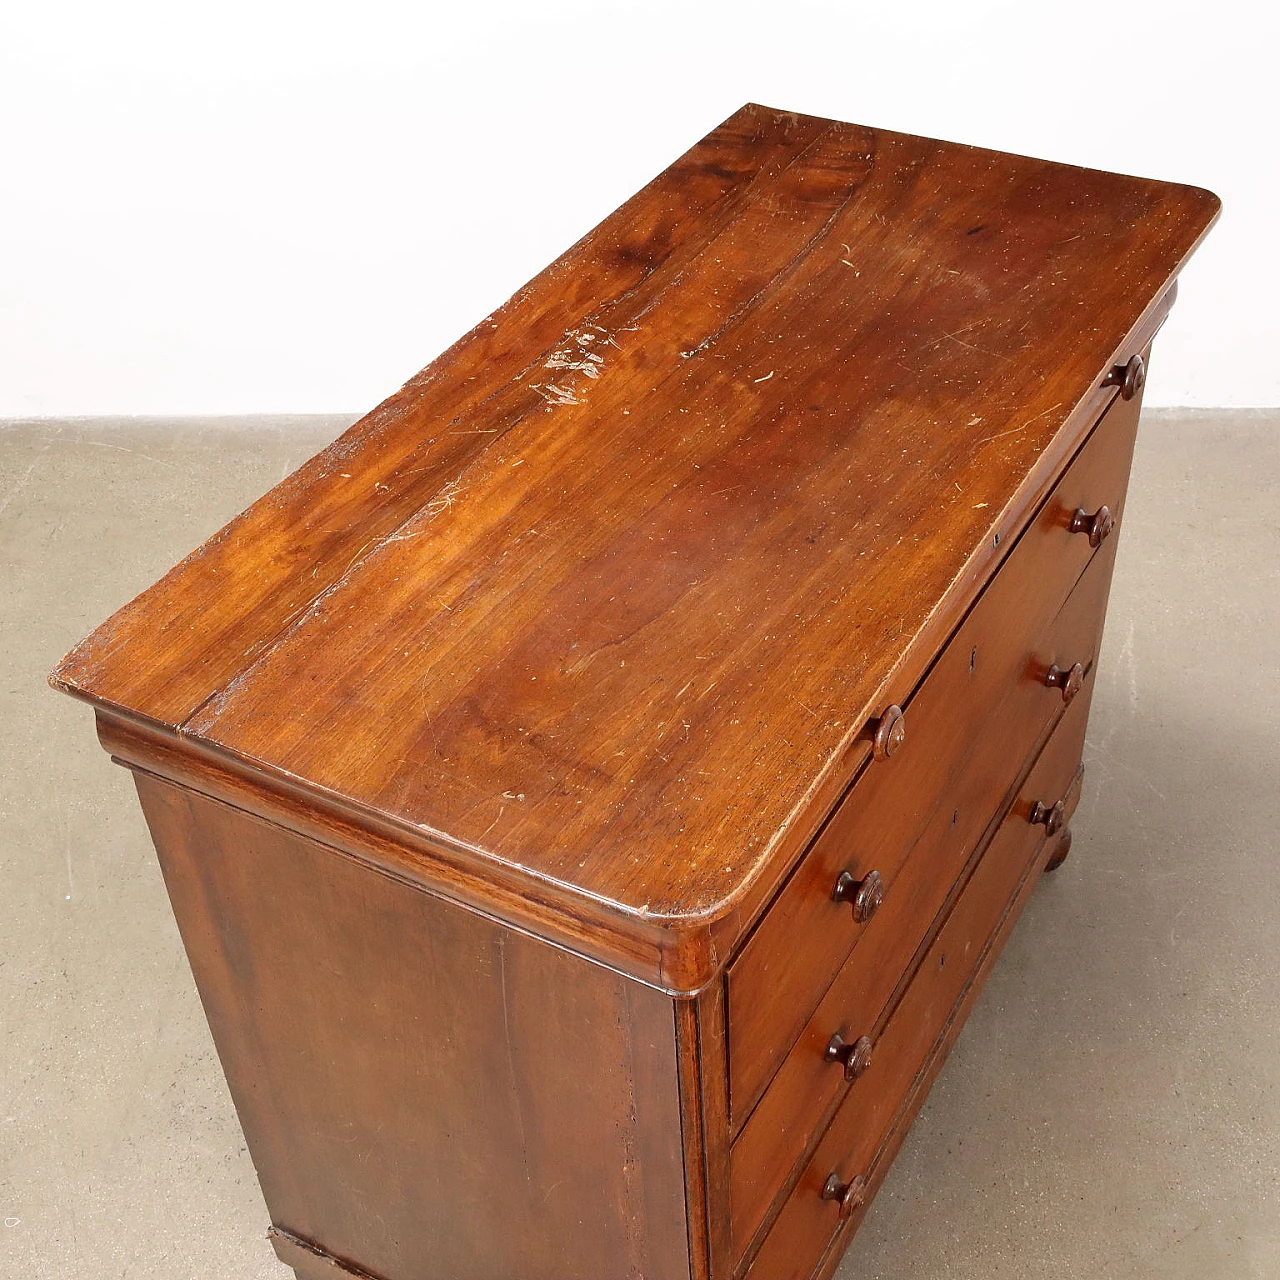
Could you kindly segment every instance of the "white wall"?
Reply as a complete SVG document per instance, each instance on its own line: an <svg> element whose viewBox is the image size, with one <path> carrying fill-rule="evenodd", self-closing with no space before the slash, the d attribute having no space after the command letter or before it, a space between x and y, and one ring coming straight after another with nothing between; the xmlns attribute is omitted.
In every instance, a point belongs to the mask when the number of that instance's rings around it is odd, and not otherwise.
<svg viewBox="0 0 1280 1280"><path fill-rule="evenodd" d="M374 0L226 0L200 6L164 0L42 0L4 6L0 42L0 416L359 410L373 405L744 100L1215 188L1227 209L1191 268L1153 364L1152 404L1280 405L1276 348L1277 72L1280 26L1274 6L1175 0L1043 5L1027 0L908 0L874 4L792 0L471 2L467 7Z"/></svg>

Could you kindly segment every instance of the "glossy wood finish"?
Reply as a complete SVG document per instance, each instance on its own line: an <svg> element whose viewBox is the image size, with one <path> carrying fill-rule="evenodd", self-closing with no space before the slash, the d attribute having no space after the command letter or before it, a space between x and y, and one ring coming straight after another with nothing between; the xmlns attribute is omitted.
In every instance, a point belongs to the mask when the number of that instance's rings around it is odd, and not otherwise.
<svg viewBox="0 0 1280 1280"><path fill-rule="evenodd" d="M1050 848L1043 829L1028 822L1032 805L1049 797L1054 802L1079 793L1075 781L1083 745L1088 700L1083 696L1066 715L1021 787L1012 806L923 956L879 1043L876 1064L849 1094L801 1175L787 1203L746 1272L754 1280L805 1280L815 1270L849 1213L823 1195L831 1176L841 1183L864 1179L858 1210L869 1203L887 1167L886 1153L915 1114L909 1105L921 1076L948 1050L959 1007L976 990L1007 935Z"/></svg>
<svg viewBox="0 0 1280 1280"><path fill-rule="evenodd" d="M735 1256L741 1256L771 1209L788 1188L788 1180L851 1085L828 1062L826 1049L833 1034L870 1037L878 1059L883 1027L919 946L925 942L966 866L1000 820L1027 765L1063 711L1063 704L1027 680L1014 687L998 706L995 722L1002 730L989 749L964 756L951 771L944 796L895 881L879 916L870 924L813 1013L738 1136L732 1151L731 1192ZM1105 552L1091 562L1049 630L1069 644L1080 643L1092 659L1099 645L1114 556ZM1027 668L1034 671L1039 661L1036 649L1028 653ZM962 823L955 814L969 814Z"/></svg>
<svg viewBox="0 0 1280 1280"><path fill-rule="evenodd" d="M897 755L867 767L729 971L732 1105L735 1129L740 1127L838 969L869 925L832 901L833 889L842 873L855 885L875 870L894 896L894 880L914 848L929 863L938 860L938 846L973 850L1024 760L1063 703L1043 683L1053 663L1092 663L1106 601L1111 549L1103 551L1069 532L1071 513L1083 504L1108 502L1120 518L1141 401L1115 402L905 709L911 727ZM1059 608L1095 554L1109 560L1097 592L1067 611ZM886 933L914 927L896 916ZM914 931L917 940L932 915L931 910Z"/></svg>
<svg viewBox="0 0 1280 1280"><path fill-rule="evenodd" d="M274 1223L291 1236L379 1277L451 1280L690 1276L674 1010L662 993L365 868L301 836L140 772L137 785L200 993Z"/></svg>
<svg viewBox="0 0 1280 1280"><path fill-rule="evenodd" d="M651 968L671 990L703 986L780 880L832 797L819 789L847 785L866 726L924 669L957 611L966 608L1025 514L1093 418L1104 380L1218 210L1204 191L751 107L736 114L468 336L71 653L55 677L64 688L213 746L228 759L305 785L327 801L395 825L429 877L441 866L518 874L528 899L556 912L575 897L637 936L665 929Z"/></svg>
<svg viewBox="0 0 1280 1280"><path fill-rule="evenodd" d="M271 1213L273 1247L302 1280L345 1275L383 1280L723 1280L831 1274L1039 869L1062 859L1149 346L1173 300L1176 273L1218 212L1210 193L748 106L698 144L477 328L67 655L52 683L94 704L101 743L134 771L184 940Z"/></svg>

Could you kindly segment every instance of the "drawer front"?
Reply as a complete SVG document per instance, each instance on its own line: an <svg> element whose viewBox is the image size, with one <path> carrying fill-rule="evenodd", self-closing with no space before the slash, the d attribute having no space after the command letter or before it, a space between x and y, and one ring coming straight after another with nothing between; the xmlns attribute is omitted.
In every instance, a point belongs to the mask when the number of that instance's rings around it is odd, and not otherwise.
<svg viewBox="0 0 1280 1280"><path fill-rule="evenodd" d="M948 803L937 807L899 872L879 911L873 917L733 1143L731 1163L732 1233L736 1257L742 1254L816 1134L845 1091L860 1086L847 1078L861 1066L827 1058L835 1035L849 1046L866 1036L873 1063L879 1056L878 1040L894 996L966 867L1012 799L1011 790L1029 761L1011 756L1009 742L1031 739L1067 707L1060 692L1045 689L1044 674L1052 664L1067 668L1078 660L1091 674L1100 641L1114 558L1114 545L1102 547L1034 648L1028 662L999 705L991 728L977 739L957 770ZM1069 707L1087 703L1093 682L1088 677Z"/></svg>
<svg viewBox="0 0 1280 1280"><path fill-rule="evenodd" d="M824 1197L824 1187L863 1177L870 1195L884 1176L900 1125L908 1122L922 1095L914 1088L955 1036L953 1020L998 953L1037 874L1058 840L1045 840L1045 828L1028 821L1035 802L1067 801L1067 818L1079 794L1079 776L1087 709L1083 697L1065 714L921 961L879 1040L872 1065L846 1097L745 1274L753 1280L801 1280L811 1275L844 1223L840 1202Z"/></svg>
<svg viewBox="0 0 1280 1280"><path fill-rule="evenodd" d="M905 742L890 759L870 763L817 838L728 971L731 1124L736 1134L867 926L856 920L850 906L832 899L836 880L845 872L856 882L877 871L885 887L885 903L895 895L895 880L911 849L951 796L975 744L998 733L1008 765L1006 788L1062 704L1056 690L1040 688L1042 714L1015 723L1002 720L1001 706L1009 689L1026 680L1036 661L1036 645L1092 558L1113 553L1114 533L1095 549L1087 532L1070 532L1074 512L1096 513L1103 505L1119 520L1137 425L1138 401L1114 402L908 703ZM956 821L970 823L967 835L952 833L959 843L975 840L996 812L997 795L986 812L962 812ZM1066 649L1052 656L1061 666L1087 660L1087 654Z"/></svg>

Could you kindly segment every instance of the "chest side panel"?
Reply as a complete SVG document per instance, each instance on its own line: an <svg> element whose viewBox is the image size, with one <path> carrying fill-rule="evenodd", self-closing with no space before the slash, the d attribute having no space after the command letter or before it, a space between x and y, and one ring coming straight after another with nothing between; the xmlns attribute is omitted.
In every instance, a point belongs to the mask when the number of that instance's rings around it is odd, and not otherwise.
<svg viewBox="0 0 1280 1280"><path fill-rule="evenodd" d="M378 873L313 842L179 787L138 773L138 787L195 977L275 1226L372 1275L435 1280L599 1280L600 1276L687 1280L689 1270L673 1005L664 994Z"/></svg>

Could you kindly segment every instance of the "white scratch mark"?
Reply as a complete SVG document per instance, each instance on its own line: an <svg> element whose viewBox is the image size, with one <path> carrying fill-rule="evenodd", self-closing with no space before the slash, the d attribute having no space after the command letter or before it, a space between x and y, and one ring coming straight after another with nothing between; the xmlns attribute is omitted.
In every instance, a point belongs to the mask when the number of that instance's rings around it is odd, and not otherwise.
<svg viewBox="0 0 1280 1280"><path fill-rule="evenodd" d="M445 484L440 491L423 509L428 518L433 519L453 505L461 489L460 477Z"/></svg>
<svg viewBox="0 0 1280 1280"><path fill-rule="evenodd" d="M478 841L482 841L488 835L501 819L505 811L505 806L500 806L498 813L494 819L479 836Z"/></svg>
<svg viewBox="0 0 1280 1280"><path fill-rule="evenodd" d="M567 330L565 336L567 345L551 352L543 367L550 370L564 371L571 375L580 374L589 381L598 380L605 362L605 356L592 348L601 344L620 349L620 345L608 331L593 323L587 322L577 329ZM533 389L551 405L576 405L581 403L579 397L585 389L575 386L571 378L563 378L560 382L534 384Z"/></svg>
<svg viewBox="0 0 1280 1280"><path fill-rule="evenodd" d="M559 384L534 384L532 389L542 396L550 405L577 405L581 403L577 397L571 384L567 383Z"/></svg>
<svg viewBox="0 0 1280 1280"><path fill-rule="evenodd" d="M769 380L774 376L775 370L771 370L768 374L760 378L752 380L756 383L760 383Z"/></svg>
<svg viewBox="0 0 1280 1280"><path fill-rule="evenodd" d="M1061 406L1062 402L1056 403L1019 426L1003 432L980 439L975 443L975 447L985 443L1024 431L1041 418L1052 412Z"/></svg>
<svg viewBox="0 0 1280 1280"><path fill-rule="evenodd" d="M528 1160L528 1152L520 1091L516 1070L517 1050L512 1038L508 1000L508 983L505 954L505 935L498 934L498 947L504 1033L511 1094L519 1135L521 1153L527 1182L532 1184Z"/></svg>

